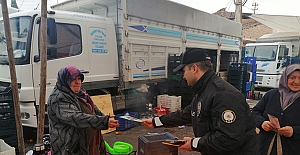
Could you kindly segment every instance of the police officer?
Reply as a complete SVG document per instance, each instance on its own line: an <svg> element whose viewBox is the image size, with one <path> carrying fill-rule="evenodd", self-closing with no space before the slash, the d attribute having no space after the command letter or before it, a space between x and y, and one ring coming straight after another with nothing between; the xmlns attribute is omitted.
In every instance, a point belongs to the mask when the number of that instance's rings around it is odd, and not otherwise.
<svg viewBox="0 0 300 155"><path fill-rule="evenodd" d="M187 50L184 54L180 65L172 71L176 72L183 69L184 73L184 77L187 81L188 85L191 86L195 94L192 103L183 109L163 116L146 119L142 121L143 125L150 128L176 126L192 124L195 137L184 137L186 143L178 148L187 151L196 151L201 152L202 155L253 155L257 154L257 147L255 125L251 112L243 94L231 85L216 75L212 69L211 59L208 53L202 49L195 48Z"/></svg>

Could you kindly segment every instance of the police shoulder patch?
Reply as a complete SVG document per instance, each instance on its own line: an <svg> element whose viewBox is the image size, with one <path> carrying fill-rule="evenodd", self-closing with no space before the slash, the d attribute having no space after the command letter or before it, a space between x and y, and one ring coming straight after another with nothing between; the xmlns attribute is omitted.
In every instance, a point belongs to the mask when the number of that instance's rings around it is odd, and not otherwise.
<svg viewBox="0 0 300 155"><path fill-rule="evenodd" d="M236 116L234 112L231 110L225 110L224 112L223 110L222 116L222 120L226 123L232 123L236 120Z"/></svg>

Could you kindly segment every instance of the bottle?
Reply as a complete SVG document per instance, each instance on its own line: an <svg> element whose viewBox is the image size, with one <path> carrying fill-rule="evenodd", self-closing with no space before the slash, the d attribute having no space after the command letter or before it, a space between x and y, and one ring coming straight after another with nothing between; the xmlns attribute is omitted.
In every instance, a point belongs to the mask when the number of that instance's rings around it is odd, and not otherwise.
<svg viewBox="0 0 300 155"><path fill-rule="evenodd" d="M33 148L33 154L31 155L45 155L45 148L43 143L37 143L39 144L35 144Z"/></svg>

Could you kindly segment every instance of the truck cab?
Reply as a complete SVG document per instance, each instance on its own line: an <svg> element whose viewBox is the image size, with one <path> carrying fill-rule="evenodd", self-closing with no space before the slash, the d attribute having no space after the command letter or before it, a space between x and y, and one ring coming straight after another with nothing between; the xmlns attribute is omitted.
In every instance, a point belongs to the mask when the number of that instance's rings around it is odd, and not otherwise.
<svg viewBox="0 0 300 155"><path fill-rule="evenodd" d="M47 63L46 96L46 101L56 83L57 72L61 68L69 65L76 66L85 76L83 87L89 90L96 86L97 88L118 85L118 63L115 28L113 21L108 18L91 15L86 15L79 13L74 13L59 11L48 11L47 30L48 45L47 54L48 59ZM23 126L37 127L37 117L39 101L40 85L40 69L41 65L40 58L40 43L39 39L41 18L40 17L40 11L33 11L29 12L19 12L10 15L10 22L12 34L13 49L18 85L20 86L19 90L20 106L22 121ZM0 20L0 27L0 92L10 86L10 71L8 63L8 56L6 44L3 20Z"/></svg>
<svg viewBox="0 0 300 155"><path fill-rule="evenodd" d="M287 65L289 64L289 56L291 57L293 53L293 47L292 43L286 42L276 42L274 43L250 43L246 45L245 50L245 56L249 56L256 57L257 68L255 86L258 87L274 88L278 87L280 78Z"/></svg>

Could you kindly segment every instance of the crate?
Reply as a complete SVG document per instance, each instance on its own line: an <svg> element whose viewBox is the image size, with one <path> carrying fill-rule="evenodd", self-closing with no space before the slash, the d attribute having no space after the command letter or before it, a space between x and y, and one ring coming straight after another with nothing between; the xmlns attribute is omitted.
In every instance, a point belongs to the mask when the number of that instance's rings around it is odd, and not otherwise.
<svg viewBox="0 0 300 155"><path fill-rule="evenodd" d="M251 82L245 82L243 86L243 91L250 91L251 89Z"/></svg>
<svg viewBox="0 0 300 155"><path fill-rule="evenodd" d="M138 137L138 155L178 155L178 148L162 144L163 141L168 140L176 140L177 138L168 132L164 132L164 133L142 135Z"/></svg>
<svg viewBox="0 0 300 155"><path fill-rule="evenodd" d="M12 117L14 120L14 102L13 104L11 89L5 89L5 91L2 91L0 94L0 121L3 120L11 119Z"/></svg>
<svg viewBox="0 0 300 155"><path fill-rule="evenodd" d="M181 87L179 86L169 86L168 89L168 95L173 95L180 96L182 92Z"/></svg>
<svg viewBox="0 0 300 155"><path fill-rule="evenodd" d="M157 107L166 107L167 102L168 98L168 95L164 94L162 95L158 95L157 98Z"/></svg>
<svg viewBox="0 0 300 155"><path fill-rule="evenodd" d="M16 125L15 121L14 110L14 105L12 95L12 91L10 87L7 87L5 90L0 92L0 139L2 139L6 142L5 143L12 147L18 148L17 133ZM15 154L15 148L14 150L13 148L13 153L11 152L7 153L10 154ZM0 150L0 155L2 155L1 152ZM16 151L18 154L18 150L16 150Z"/></svg>
<svg viewBox="0 0 300 155"><path fill-rule="evenodd" d="M173 69L174 69L180 65L182 63L178 62L176 62L170 63L169 61L168 66L168 73L172 74L173 72L174 74ZM183 71L179 71L181 72L177 72L175 73L179 73L183 74Z"/></svg>
<svg viewBox="0 0 300 155"><path fill-rule="evenodd" d="M257 77L256 73L252 73L252 82L255 82L256 81L256 77Z"/></svg>
<svg viewBox="0 0 300 155"><path fill-rule="evenodd" d="M176 96L162 95L158 95L157 98L157 107L161 107L166 108L170 110L170 112L173 112L181 109L181 96Z"/></svg>
<svg viewBox="0 0 300 155"><path fill-rule="evenodd" d="M1 103L0 104L0 138L3 139L3 138L1 137L6 136L12 133L16 133L16 125L14 113L14 106L13 102L7 102L9 103L3 102Z"/></svg>
<svg viewBox="0 0 300 155"><path fill-rule="evenodd" d="M167 108L171 111L169 112L174 112L181 109L181 96L168 96L166 107Z"/></svg>
<svg viewBox="0 0 300 155"><path fill-rule="evenodd" d="M233 70L244 71L250 72L252 69L252 64L248 63L231 63L229 70Z"/></svg>
<svg viewBox="0 0 300 155"><path fill-rule="evenodd" d="M257 64L256 64L252 66L252 71L250 72L255 73L257 72Z"/></svg>
<svg viewBox="0 0 300 155"><path fill-rule="evenodd" d="M11 118L9 119L0 119L0 134L1 136L2 132L10 131L11 130L15 131L16 129L16 124L15 119Z"/></svg>
<svg viewBox="0 0 300 155"><path fill-rule="evenodd" d="M235 82L233 81L238 81L242 80L244 82L248 82L250 79L250 72L242 71L229 71L229 73L227 79L228 82L232 81Z"/></svg>
<svg viewBox="0 0 300 155"><path fill-rule="evenodd" d="M246 99L249 99L249 91L246 91L244 94Z"/></svg>
<svg viewBox="0 0 300 155"><path fill-rule="evenodd" d="M7 144L6 144L4 140L0 139L0 155L15 155L15 148L10 146Z"/></svg>
<svg viewBox="0 0 300 155"><path fill-rule="evenodd" d="M126 91L125 94L126 94L125 97L125 108L128 109L135 109L132 111L138 110L145 109L147 98L145 97L147 97L147 93L141 92L139 92L135 90L129 90L131 91ZM145 108L140 108L143 107Z"/></svg>
<svg viewBox="0 0 300 155"><path fill-rule="evenodd" d="M117 131L123 131L133 127L137 126L138 122L128 120L120 118L120 116L128 115L133 117L138 118L138 114L139 113L135 112L126 111L126 112L119 114L115 115L115 119L118 120L119 124L119 127L116 128Z"/></svg>
<svg viewBox="0 0 300 155"><path fill-rule="evenodd" d="M170 54L168 56L168 61L170 62L177 61L181 61L182 57L182 55Z"/></svg>
<svg viewBox="0 0 300 155"><path fill-rule="evenodd" d="M244 62L249 63L253 64L252 65L256 64L256 57L245 57Z"/></svg>
<svg viewBox="0 0 300 155"><path fill-rule="evenodd" d="M171 80L181 81L183 79L183 75L181 74L168 74L168 79Z"/></svg>
<svg viewBox="0 0 300 155"><path fill-rule="evenodd" d="M252 65L251 72L255 73L257 70L256 57L245 57L245 58L244 62L248 63Z"/></svg>

